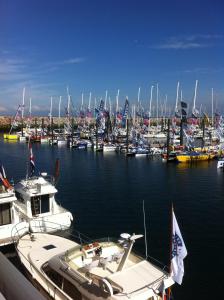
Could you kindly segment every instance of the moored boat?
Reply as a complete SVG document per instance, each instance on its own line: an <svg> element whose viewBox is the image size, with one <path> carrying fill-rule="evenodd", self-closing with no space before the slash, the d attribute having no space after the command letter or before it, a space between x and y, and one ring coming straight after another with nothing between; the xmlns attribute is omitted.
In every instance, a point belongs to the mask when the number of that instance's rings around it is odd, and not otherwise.
<svg viewBox="0 0 224 300"><path fill-rule="evenodd" d="M208 153L198 152L193 151L191 152L181 153L176 155L176 158L178 162L189 162L204 161L208 161L214 159L216 155L212 153Z"/></svg>
<svg viewBox="0 0 224 300"><path fill-rule="evenodd" d="M73 219L73 217L71 213L57 203L55 199L55 195L57 192L57 190L53 184L53 178L48 176L45 172L38 176L33 176L29 178L24 179L18 182L15 186L15 193L18 200L15 203L16 208L27 222L29 223L30 230L33 232L43 231L44 228L49 231L53 232L59 230L65 230L69 228ZM44 226L48 223L48 227Z"/></svg>
<svg viewBox="0 0 224 300"><path fill-rule="evenodd" d="M36 233L31 235L28 234L20 238L17 244L17 252L22 263L32 278L44 290L52 297L57 300L72 299L89 299L93 300L100 299L129 299L138 300L155 299L160 300L164 299L166 290L175 283L170 275L163 269L158 267L151 262L135 254L132 250L135 241L143 235L136 235L122 234L119 240L107 238L103 240L98 240L80 244L65 238L42 233Z"/></svg>
<svg viewBox="0 0 224 300"><path fill-rule="evenodd" d="M14 229L15 225L17 225L17 228L20 232L20 234L24 234L24 233L28 232L28 223L23 219L21 215L17 210L15 206L15 201L16 203L17 199L15 196L14 190L6 178L3 166L1 166L0 179L1 183L0 184L0 246L4 246L13 243L12 234L15 234Z"/></svg>

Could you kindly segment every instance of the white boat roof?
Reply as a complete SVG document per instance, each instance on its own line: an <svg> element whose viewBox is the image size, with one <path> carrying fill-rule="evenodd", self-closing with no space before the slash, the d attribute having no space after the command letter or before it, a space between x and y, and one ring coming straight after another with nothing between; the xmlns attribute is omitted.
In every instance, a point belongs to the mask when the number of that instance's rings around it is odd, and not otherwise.
<svg viewBox="0 0 224 300"><path fill-rule="evenodd" d="M0 202L1 204L5 203L12 202L16 201L17 199L15 196L14 190L12 189L7 189L9 190L4 189L0 189Z"/></svg>
<svg viewBox="0 0 224 300"><path fill-rule="evenodd" d="M59 236L55 235L40 233L33 234L34 238L32 242L29 233L21 238L17 246L18 250L22 249L22 252L25 257L29 257L30 261L36 266L40 269L43 264L47 262L53 257L62 253L73 247L78 246L78 244L73 241L63 238L63 239Z"/></svg>
<svg viewBox="0 0 224 300"><path fill-rule="evenodd" d="M26 179L21 180L20 182L15 185L15 190L23 194L27 194L30 196L38 195L43 194L55 194L57 191L57 189L48 181L43 177L41 176L37 176L39 177L33 177Z"/></svg>
<svg viewBox="0 0 224 300"><path fill-rule="evenodd" d="M172 279L168 278L165 272L164 272L145 260L144 260L136 264L119 272L114 273L107 277L110 281L122 287L124 292L130 295L132 294L136 296L141 292L141 296L145 293L153 295L153 290L160 289L161 283L168 280L170 281L165 283L168 286L172 285L173 283Z"/></svg>

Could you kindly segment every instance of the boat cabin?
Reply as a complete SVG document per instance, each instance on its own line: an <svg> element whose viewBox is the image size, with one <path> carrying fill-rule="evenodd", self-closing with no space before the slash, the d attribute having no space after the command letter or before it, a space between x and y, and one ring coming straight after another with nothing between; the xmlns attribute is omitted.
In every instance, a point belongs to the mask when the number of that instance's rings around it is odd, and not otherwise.
<svg viewBox="0 0 224 300"><path fill-rule="evenodd" d="M32 217L51 212L54 208L54 196L57 191L57 189L43 177L32 177L32 178L25 180L20 181L15 187L16 196L18 200L23 207L29 217Z"/></svg>

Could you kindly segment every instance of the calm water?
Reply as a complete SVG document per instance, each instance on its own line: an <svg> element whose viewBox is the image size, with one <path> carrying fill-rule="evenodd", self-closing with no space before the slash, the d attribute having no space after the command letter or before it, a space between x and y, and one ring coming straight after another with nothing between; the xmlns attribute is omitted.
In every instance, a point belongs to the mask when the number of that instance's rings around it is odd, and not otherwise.
<svg viewBox="0 0 224 300"><path fill-rule="evenodd" d="M145 201L146 219L147 225L148 253L168 265L169 257L170 211L170 203L173 202L176 216L188 251L188 255L185 260L185 275L181 287L176 284L173 289L174 299L224 299L222 286L224 282L222 273L224 265L223 255L224 239L224 173L216 168L217 162L203 162L189 166L180 164L166 164L158 159L136 158L125 158L125 156L113 153L107 154L76 150L63 147L59 148L35 144L33 148L36 164L39 170L52 174L56 158L60 158L60 177L57 187L59 191L57 199L62 205L73 213L75 219L74 228L91 237L119 236L121 232L138 233L144 233L143 225L142 202ZM17 143L8 143L0 140L0 157L5 167L8 177L13 178L15 182L26 175L28 153L27 144ZM137 241L135 247L144 255L144 239Z"/></svg>

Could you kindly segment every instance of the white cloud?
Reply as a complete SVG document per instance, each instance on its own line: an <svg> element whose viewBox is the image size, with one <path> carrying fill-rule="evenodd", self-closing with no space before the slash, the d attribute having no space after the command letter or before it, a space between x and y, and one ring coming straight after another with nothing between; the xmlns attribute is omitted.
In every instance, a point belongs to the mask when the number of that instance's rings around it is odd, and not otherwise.
<svg viewBox="0 0 224 300"><path fill-rule="evenodd" d="M85 61L85 58L83 57L77 57L75 58L71 58L67 60L66 60L62 63L67 64L76 64L81 63Z"/></svg>
<svg viewBox="0 0 224 300"><path fill-rule="evenodd" d="M204 44L190 42L182 41L178 41L174 42L170 42L155 46L154 48L159 49L186 49L201 48L208 47L208 45Z"/></svg>
<svg viewBox="0 0 224 300"><path fill-rule="evenodd" d="M214 41L219 39L219 40L223 39L223 35L215 34L197 34L193 35L183 36L172 37L168 38L164 43L159 44L150 46L150 48L159 49L166 49L183 50L187 49L206 48L210 47L215 46L215 45Z"/></svg>

